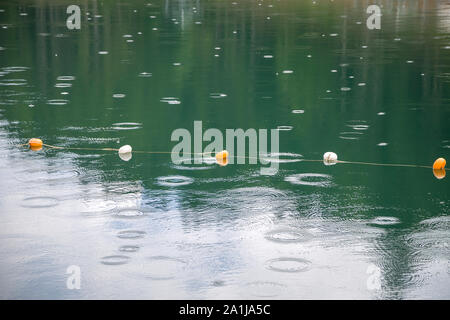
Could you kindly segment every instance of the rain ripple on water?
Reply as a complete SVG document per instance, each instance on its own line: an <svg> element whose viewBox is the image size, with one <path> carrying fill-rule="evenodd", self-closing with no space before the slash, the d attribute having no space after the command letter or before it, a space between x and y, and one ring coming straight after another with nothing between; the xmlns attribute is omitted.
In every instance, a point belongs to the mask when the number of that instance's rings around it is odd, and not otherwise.
<svg viewBox="0 0 450 320"><path fill-rule="evenodd" d="M368 225L378 227L386 227L396 225L401 223L401 222L398 218L394 217L382 216L381 217L377 217L372 220L368 223Z"/></svg>
<svg viewBox="0 0 450 320"><path fill-rule="evenodd" d="M181 102L178 98L174 97L164 97L160 99L160 102L166 103L172 105L182 104L181 103Z"/></svg>
<svg viewBox="0 0 450 320"><path fill-rule="evenodd" d="M35 196L31 197L28 197L23 199L21 206L27 208L45 208L54 207L58 205L59 204L59 200L53 197L43 196Z"/></svg>
<svg viewBox="0 0 450 320"><path fill-rule="evenodd" d="M157 184L161 185L162 186L169 187L182 186L191 184L194 180L193 178L177 175L173 176L157 177Z"/></svg>
<svg viewBox="0 0 450 320"><path fill-rule="evenodd" d="M281 163L289 163L302 161L303 157L301 154L291 153L268 153L270 154L261 155L261 160L268 162Z"/></svg>
<svg viewBox="0 0 450 320"><path fill-rule="evenodd" d="M65 105L69 103L69 100L65 99L50 99L52 100L47 100L47 104L50 105L57 105L55 106Z"/></svg>
<svg viewBox="0 0 450 320"><path fill-rule="evenodd" d="M146 232L145 231L133 230L126 230L124 231L120 231L117 235L118 238L123 239L138 239L143 238L146 236Z"/></svg>
<svg viewBox="0 0 450 320"><path fill-rule="evenodd" d="M215 99L227 97L227 94L221 93L211 93L210 96L211 98Z"/></svg>
<svg viewBox="0 0 450 320"><path fill-rule="evenodd" d="M121 209L116 212L113 216L117 218L130 219L140 218L145 217L145 213L144 212L137 209L131 208L124 208L126 209Z"/></svg>
<svg viewBox="0 0 450 320"><path fill-rule="evenodd" d="M124 122L120 123L113 123L112 125L112 129L117 130L132 130L141 129L142 127L142 123L128 122Z"/></svg>
<svg viewBox="0 0 450 320"><path fill-rule="evenodd" d="M101 258L101 263L105 265L122 265L128 263L128 262L130 259L130 257L122 255L112 255L110 256L106 256Z"/></svg>
<svg viewBox="0 0 450 320"><path fill-rule="evenodd" d="M56 80L59 81L71 81L75 80L75 77L73 76L58 76Z"/></svg>
<svg viewBox="0 0 450 320"><path fill-rule="evenodd" d="M24 79L2 79L4 80L0 81L0 86L23 86L27 84L27 81Z"/></svg>
<svg viewBox="0 0 450 320"><path fill-rule="evenodd" d="M358 132L354 131L356 132L341 132L339 136L340 139L349 140L358 140L362 137L363 133L362 132Z"/></svg>
<svg viewBox="0 0 450 320"><path fill-rule="evenodd" d="M273 230L267 233L266 232L265 238L270 241L280 243L295 243L308 241L312 239L313 238L312 234L308 232L303 230L289 229L276 229L278 230Z"/></svg>
<svg viewBox="0 0 450 320"><path fill-rule="evenodd" d="M282 257L276 259L272 259L266 262L268 269L273 271L291 273L304 272L310 269L311 262L305 259L300 258Z"/></svg>
<svg viewBox="0 0 450 320"><path fill-rule="evenodd" d="M130 275L134 277L144 278L154 280L169 280L174 278L184 271L188 265L186 261L178 258L166 256L151 256L146 258L140 263L135 263L131 269L130 267Z"/></svg>
<svg viewBox="0 0 450 320"><path fill-rule="evenodd" d="M133 252L137 252L140 248L139 246L133 245L124 245L119 248L120 253L121 252L129 252L129 253Z"/></svg>
<svg viewBox="0 0 450 320"><path fill-rule="evenodd" d="M309 186L328 187L332 185L331 179L332 177L331 176L326 174L310 173L306 173L302 174L296 174L288 176L284 179L287 182L289 182L295 185L305 185Z"/></svg>

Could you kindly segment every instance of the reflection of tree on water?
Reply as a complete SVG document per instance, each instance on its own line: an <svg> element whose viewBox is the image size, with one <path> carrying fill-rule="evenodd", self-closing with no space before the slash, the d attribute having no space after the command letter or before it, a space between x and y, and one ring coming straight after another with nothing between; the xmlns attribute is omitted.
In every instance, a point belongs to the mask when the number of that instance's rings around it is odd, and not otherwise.
<svg viewBox="0 0 450 320"><path fill-rule="evenodd" d="M164 0L164 11L163 11L165 19L170 19L174 22L178 22L183 30L185 29L186 25L191 25L197 21L202 20L203 16L202 6L199 0L190 0L186 1L180 0L176 1Z"/></svg>

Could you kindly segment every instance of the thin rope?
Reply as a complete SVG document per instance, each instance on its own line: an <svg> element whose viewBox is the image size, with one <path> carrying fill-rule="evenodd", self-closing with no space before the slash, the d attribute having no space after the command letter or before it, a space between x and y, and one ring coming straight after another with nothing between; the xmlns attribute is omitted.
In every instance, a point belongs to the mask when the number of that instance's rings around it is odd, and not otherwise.
<svg viewBox="0 0 450 320"><path fill-rule="evenodd" d="M407 164L401 164L379 163L368 162L352 161L348 161L338 160L333 163L350 164L364 165L379 166L400 167L421 168L432 169L432 166L421 165ZM83 151L81 150L90 151L119 151L119 149L113 148L98 148L76 147L64 147L51 145L47 144L42 145L50 149L67 150L76 150ZM166 151L134 151L133 149L132 153L149 154L173 154L176 152ZM184 152L184 154L193 155L197 155L201 156L208 155L212 156L212 153L202 153ZM310 159L306 159L300 158L299 162L303 161L306 162L323 162L323 160ZM237 156L237 155L232 158L242 158L247 159L258 160L258 157L244 156ZM17 146L19 147L27 146L29 144L22 144Z"/></svg>
<svg viewBox="0 0 450 320"><path fill-rule="evenodd" d="M363 165L382 166L400 167L404 167L423 168L431 169L434 167L430 166L421 165L407 164L392 164L378 163L366 162L346 161L337 161L338 163L349 164L359 164Z"/></svg>

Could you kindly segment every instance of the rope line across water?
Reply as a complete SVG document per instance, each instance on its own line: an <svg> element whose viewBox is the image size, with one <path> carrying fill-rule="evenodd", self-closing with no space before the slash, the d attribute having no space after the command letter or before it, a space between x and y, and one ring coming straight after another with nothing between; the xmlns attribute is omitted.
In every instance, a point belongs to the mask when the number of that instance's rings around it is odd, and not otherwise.
<svg viewBox="0 0 450 320"><path fill-rule="evenodd" d="M337 160L336 163L347 164L365 165L378 166L401 167L420 168L432 169L434 167L425 165L405 164L399 164L379 163L367 162L353 161L349 161ZM113 148L98 148L76 147L65 147L57 146L46 144L41 144L44 146L51 149L65 150L96 151L114 151L118 153L119 149ZM134 151L133 149L132 153L149 154L172 154L175 152L167 151ZM192 155L208 155L212 156L212 153L199 153L185 152L185 154ZM323 162L323 160L309 159L302 159L299 161L312 162ZM257 157L243 156L233 156L233 158L258 159ZM29 144L22 144L18 147L23 147Z"/></svg>

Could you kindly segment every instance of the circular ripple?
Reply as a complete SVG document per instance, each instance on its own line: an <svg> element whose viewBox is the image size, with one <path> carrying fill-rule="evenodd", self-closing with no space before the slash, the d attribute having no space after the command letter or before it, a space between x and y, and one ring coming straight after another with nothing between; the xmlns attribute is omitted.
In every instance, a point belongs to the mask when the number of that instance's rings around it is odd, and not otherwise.
<svg viewBox="0 0 450 320"><path fill-rule="evenodd" d="M377 217L369 222L368 225L375 226L382 226L380 227L386 226L390 226L400 224L401 222L398 218L394 217L391 217L384 216L380 217Z"/></svg>
<svg viewBox="0 0 450 320"><path fill-rule="evenodd" d="M182 186L192 184L194 180L193 178L182 176L167 176L165 177L158 177L157 179L157 183L162 186L166 186L170 187L177 186Z"/></svg>
<svg viewBox="0 0 450 320"><path fill-rule="evenodd" d="M142 231L134 230L127 230L125 231L120 231L117 235L118 238L123 239L138 239L142 238L146 236L146 232Z"/></svg>
<svg viewBox="0 0 450 320"><path fill-rule="evenodd" d="M442 149L443 148L445 148L449 149L450 147L450 140L443 140L441 144Z"/></svg>
<svg viewBox="0 0 450 320"><path fill-rule="evenodd" d="M296 110L292 110L292 113L297 114L302 114L306 111L299 109L294 109Z"/></svg>
<svg viewBox="0 0 450 320"><path fill-rule="evenodd" d="M122 122L124 123L116 123L112 124L112 129L117 130L132 130L141 129L142 127L142 123L126 122Z"/></svg>
<svg viewBox="0 0 450 320"><path fill-rule="evenodd" d="M206 164L210 165L218 163L217 162L215 157L212 157L204 155L202 159L203 163ZM195 161L195 156L194 159Z"/></svg>
<svg viewBox="0 0 450 320"><path fill-rule="evenodd" d="M129 209L122 209L118 211L114 214L115 217L120 218L129 219L140 218L145 216L145 213L137 209L133 209L127 208Z"/></svg>
<svg viewBox="0 0 450 320"><path fill-rule="evenodd" d="M172 97L164 97L160 99L160 102L171 104L180 104L181 102L178 98Z"/></svg>
<svg viewBox="0 0 450 320"><path fill-rule="evenodd" d="M363 134L362 132L341 132L339 136L340 139L351 140L356 140L360 139Z"/></svg>
<svg viewBox="0 0 450 320"><path fill-rule="evenodd" d="M123 245L125 246L121 246L119 249L120 252L137 252L140 248L139 246L129 245Z"/></svg>
<svg viewBox="0 0 450 320"><path fill-rule="evenodd" d="M130 259L130 257L122 255L113 255L109 256L106 256L101 258L101 263L105 265L122 265L127 263Z"/></svg>
<svg viewBox="0 0 450 320"><path fill-rule="evenodd" d="M212 93L211 92L210 97L214 99L223 98L227 97L227 94L221 93Z"/></svg>
<svg viewBox="0 0 450 320"><path fill-rule="evenodd" d="M275 282L263 281L256 281L254 282L248 283L247 286L250 291L252 295L259 297L274 297L280 294L286 287L286 286L280 283Z"/></svg>
<svg viewBox="0 0 450 320"><path fill-rule="evenodd" d="M55 84L55 87L58 88L65 88L70 87L73 85L70 83L59 83Z"/></svg>
<svg viewBox="0 0 450 320"><path fill-rule="evenodd" d="M306 173L304 174L296 174L285 177L284 181L297 185L304 185L313 186L326 187L331 186L331 177L330 175L322 174L310 173Z"/></svg>
<svg viewBox="0 0 450 320"><path fill-rule="evenodd" d="M28 197L24 199L21 205L22 207L31 208L45 208L57 206L59 204L59 200L55 198L51 197L46 197L36 196L34 197Z"/></svg>
<svg viewBox="0 0 450 320"><path fill-rule="evenodd" d="M29 68L24 66L11 66L9 67L5 67L1 68L2 71L7 72L23 72L29 70Z"/></svg>
<svg viewBox="0 0 450 320"><path fill-rule="evenodd" d="M109 200L105 201L102 199L90 199L82 202L81 203L81 209L80 213L85 216L97 216L108 213L115 209L118 205L113 201Z"/></svg>
<svg viewBox="0 0 450 320"><path fill-rule="evenodd" d="M290 126L285 125L281 126L277 126L276 130L281 131L289 131L293 129L293 126Z"/></svg>
<svg viewBox="0 0 450 320"><path fill-rule="evenodd" d="M0 86L22 86L27 84L27 81L24 79L5 79L1 81L0 82Z"/></svg>
<svg viewBox="0 0 450 320"><path fill-rule="evenodd" d="M297 258L282 257L280 258L274 259L267 261L267 268L274 271L291 273L302 272L306 271L310 269L311 262L305 259Z"/></svg>
<svg viewBox="0 0 450 320"><path fill-rule="evenodd" d="M369 125L362 124L358 124L352 125L348 124L347 126L355 130L367 130L369 127Z"/></svg>
<svg viewBox="0 0 450 320"><path fill-rule="evenodd" d="M297 162L302 161L303 156L301 154L289 153L270 153L266 155L261 156L263 157L261 158L265 160L263 161L278 163L284 163Z"/></svg>
<svg viewBox="0 0 450 320"><path fill-rule="evenodd" d="M175 169L180 170L206 170L214 168L213 166L197 166L179 165L175 165L171 166ZM214 160L215 162L215 159Z"/></svg>
<svg viewBox="0 0 450 320"><path fill-rule="evenodd" d="M50 99L52 100L47 100L47 104L50 105L65 105L69 103L69 100L63 99Z"/></svg>
<svg viewBox="0 0 450 320"><path fill-rule="evenodd" d="M283 229L279 229L281 230L274 230L267 233L266 233L265 237L267 240L279 243L294 243L308 241L313 237L313 235L305 231L301 230Z"/></svg>
<svg viewBox="0 0 450 320"><path fill-rule="evenodd" d="M58 76L57 79L57 81L71 81L75 80L75 77L73 76Z"/></svg>
<svg viewBox="0 0 450 320"><path fill-rule="evenodd" d="M231 212L242 212L246 215L241 215L240 219L226 221L237 225L239 228L250 229L264 229L268 230L272 229L273 224L272 215L285 210L290 210L293 205L292 199L283 191L274 188L264 187L243 187L239 188L231 188L222 192L220 198L216 197L209 197L208 201L210 207L220 207Z"/></svg>
<svg viewBox="0 0 450 320"><path fill-rule="evenodd" d="M180 272L184 271L187 265L187 262L181 259L172 257L164 256L153 256L145 258L144 262L135 266L134 271L135 274L148 279L157 280L167 280L175 278Z"/></svg>

